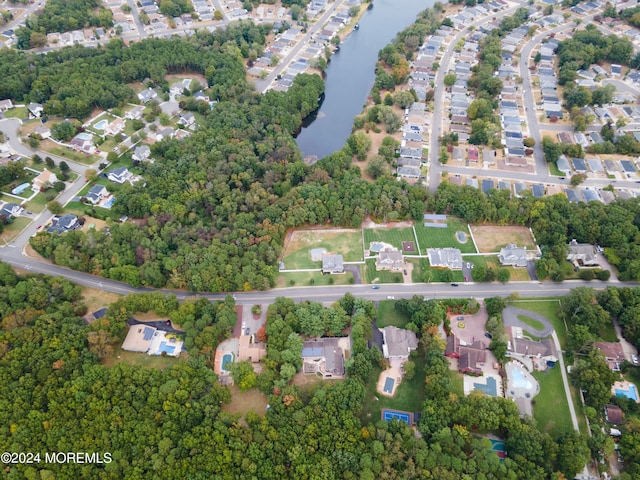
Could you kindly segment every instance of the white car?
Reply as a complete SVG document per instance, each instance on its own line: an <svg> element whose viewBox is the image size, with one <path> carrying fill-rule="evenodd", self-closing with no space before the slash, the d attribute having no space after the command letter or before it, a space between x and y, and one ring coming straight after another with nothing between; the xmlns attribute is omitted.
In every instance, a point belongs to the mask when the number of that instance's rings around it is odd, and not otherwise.
<svg viewBox="0 0 640 480"><path fill-rule="evenodd" d="M631 355L632 363L636 365L639 363L638 356L636 355Z"/></svg>

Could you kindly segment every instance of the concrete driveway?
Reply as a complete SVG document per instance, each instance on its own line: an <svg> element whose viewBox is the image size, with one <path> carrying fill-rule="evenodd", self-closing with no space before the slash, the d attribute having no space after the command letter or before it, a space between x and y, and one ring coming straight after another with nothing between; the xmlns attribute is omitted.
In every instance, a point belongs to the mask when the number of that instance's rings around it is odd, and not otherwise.
<svg viewBox="0 0 640 480"><path fill-rule="evenodd" d="M551 324L543 315L516 307L508 306L502 312L503 319L505 326L519 327L537 337L541 338L545 338L551 335L554 330ZM544 325L544 329L540 330L536 329L518 319L518 315L521 315L529 317L540 322Z"/></svg>

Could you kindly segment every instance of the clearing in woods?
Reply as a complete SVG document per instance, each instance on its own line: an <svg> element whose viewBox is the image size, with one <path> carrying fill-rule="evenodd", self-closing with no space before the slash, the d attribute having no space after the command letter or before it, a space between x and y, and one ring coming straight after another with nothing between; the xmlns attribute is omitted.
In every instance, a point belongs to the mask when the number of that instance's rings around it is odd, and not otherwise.
<svg viewBox="0 0 640 480"><path fill-rule="evenodd" d="M321 261L312 262L310 250L320 248L324 248L328 254L342 254L345 262L362 261L363 257L362 235L360 229L329 229L319 230L296 230L289 233L286 240L282 260L284 264L284 268L288 270L301 269L321 268Z"/></svg>
<svg viewBox="0 0 640 480"><path fill-rule="evenodd" d="M536 245L529 229L523 226L498 226L485 225L481 226L471 226L471 230L480 253L486 253L497 252L508 244L515 244L520 247L524 246L529 250L536 250Z"/></svg>

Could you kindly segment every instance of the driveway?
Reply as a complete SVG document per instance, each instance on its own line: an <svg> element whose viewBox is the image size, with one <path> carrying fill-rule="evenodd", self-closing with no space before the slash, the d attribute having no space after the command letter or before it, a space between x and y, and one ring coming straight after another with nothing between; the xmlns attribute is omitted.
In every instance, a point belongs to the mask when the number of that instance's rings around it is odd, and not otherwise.
<svg viewBox="0 0 640 480"><path fill-rule="evenodd" d="M637 349L629 342L623 337L622 333L621 328L617 320L613 319L613 323L616 335L619 340L626 359L631 361L631 356L637 354Z"/></svg>
<svg viewBox="0 0 640 480"><path fill-rule="evenodd" d="M354 282L357 285L362 284L360 265L345 265L344 267L345 271L351 272L353 274Z"/></svg>
<svg viewBox="0 0 640 480"><path fill-rule="evenodd" d="M527 263L526 268L531 280L533 281L537 281L538 279L535 268L535 262L532 260L528 260Z"/></svg>
<svg viewBox="0 0 640 480"><path fill-rule="evenodd" d="M547 319L543 315L515 307L509 306L503 310L502 314L504 323L506 326L519 327L529 332L535 336L541 338L545 338L551 335L554 331L553 327ZM541 330L536 329L518 319L518 315L523 315L541 322L545 327Z"/></svg>
<svg viewBox="0 0 640 480"><path fill-rule="evenodd" d="M450 318L451 330L459 339L467 344L471 344L475 341L480 340L484 342L488 345L491 341L485 335L485 324L488 318L484 304L477 313L473 315L452 315ZM462 328L458 327L458 322L461 322ZM462 318L464 320L458 320L458 318Z"/></svg>

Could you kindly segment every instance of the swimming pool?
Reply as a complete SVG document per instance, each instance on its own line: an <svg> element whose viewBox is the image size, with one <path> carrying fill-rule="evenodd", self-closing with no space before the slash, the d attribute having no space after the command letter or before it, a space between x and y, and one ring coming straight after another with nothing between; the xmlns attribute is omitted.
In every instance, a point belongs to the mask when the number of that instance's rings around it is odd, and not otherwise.
<svg viewBox="0 0 640 480"><path fill-rule="evenodd" d="M30 184L28 183L24 183L20 185L12 190L11 193L15 195L19 195L20 194L29 187Z"/></svg>
<svg viewBox="0 0 640 480"><path fill-rule="evenodd" d="M512 371L513 380L512 378L513 387L517 388L521 388L529 390L532 388L532 383L524 377L524 373L520 370L515 367Z"/></svg>
<svg viewBox="0 0 640 480"><path fill-rule="evenodd" d="M104 130L108 124L109 123L108 120L104 119L94 124L94 128L100 130Z"/></svg>
<svg viewBox="0 0 640 480"><path fill-rule="evenodd" d="M225 367L229 364L233 362L233 354L231 353L227 353L223 355L221 368L225 371L229 371L229 369Z"/></svg>
<svg viewBox="0 0 640 480"><path fill-rule="evenodd" d="M88 133L84 132L83 132L76 134L76 138L78 138L82 140L90 140L92 139L92 135Z"/></svg>
<svg viewBox="0 0 640 480"><path fill-rule="evenodd" d="M170 355L174 354L176 346L174 345L168 345L165 341L161 342L158 348L158 354L165 353L168 355Z"/></svg>
<svg viewBox="0 0 640 480"><path fill-rule="evenodd" d="M615 389L615 395L618 397L626 397L633 400L637 402L638 400L638 395L637 390L635 385L629 385L629 388L625 390L621 389Z"/></svg>
<svg viewBox="0 0 640 480"><path fill-rule="evenodd" d="M386 377L384 385L383 390L386 393L391 394L393 391L394 385L396 380L390 377Z"/></svg>
<svg viewBox="0 0 640 480"><path fill-rule="evenodd" d="M105 208L111 208L115 200L115 197L111 197L104 203L101 205Z"/></svg>

